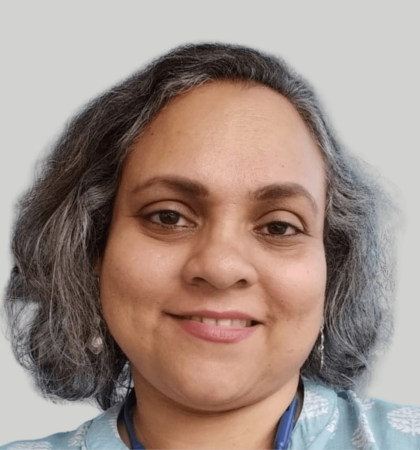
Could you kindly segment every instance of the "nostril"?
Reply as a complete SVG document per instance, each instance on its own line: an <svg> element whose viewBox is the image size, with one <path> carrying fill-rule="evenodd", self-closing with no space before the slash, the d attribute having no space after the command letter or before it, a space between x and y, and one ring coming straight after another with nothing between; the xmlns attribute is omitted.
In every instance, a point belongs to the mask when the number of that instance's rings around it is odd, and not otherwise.
<svg viewBox="0 0 420 450"><path fill-rule="evenodd" d="M193 277L190 282L187 283L191 286L200 287L201 287L205 284L207 284L206 280L204 278L198 277Z"/></svg>
<svg viewBox="0 0 420 450"><path fill-rule="evenodd" d="M199 282L197 283L205 282L205 279L200 277L195 277L191 280L194 282Z"/></svg>

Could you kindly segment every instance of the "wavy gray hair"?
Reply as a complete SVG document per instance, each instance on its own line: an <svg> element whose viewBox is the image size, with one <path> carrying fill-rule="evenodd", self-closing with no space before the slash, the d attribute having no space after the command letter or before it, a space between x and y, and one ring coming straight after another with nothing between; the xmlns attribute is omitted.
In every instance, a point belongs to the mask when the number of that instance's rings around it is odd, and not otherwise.
<svg viewBox="0 0 420 450"><path fill-rule="evenodd" d="M302 375L336 387L355 388L368 373L378 344L388 343L392 329L392 302L394 295L394 234L386 219L394 209L392 203L360 161L349 155L337 141L310 85L281 60L249 48L222 44L200 44L183 46L173 50L90 103L70 123L41 167L36 182L20 201L12 244L14 263L6 296L5 304L14 351L18 361L32 373L41 392L50 398L70 400L95 399L102 409L107 409L123 397L131 383L129 362L110 334L101 315L98 287L93 265L104 251L123 163L135 140L146 126L172 98L199 85L220 80L266 86L280 93L293 104L312 133L324 155L327 184L327 199L324 240L327 264L327 286L325 304L325 350L324 365L320 371L320 356L317 343L301 370ZM105 344L103 352L95 356L86 346L94 331L101 336Z"/></svg>

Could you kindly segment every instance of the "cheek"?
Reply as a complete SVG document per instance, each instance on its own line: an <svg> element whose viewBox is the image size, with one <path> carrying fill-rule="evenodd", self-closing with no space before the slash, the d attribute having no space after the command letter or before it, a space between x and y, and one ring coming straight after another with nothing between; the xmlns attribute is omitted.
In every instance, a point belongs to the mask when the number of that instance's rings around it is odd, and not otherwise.
<svg viewBox="0 0 420 450"><path fill-rule="evenodd" d="M299 326L305 323L314 323L316 327L319 321L317 318L322 316L325 296L326 280L326 268L325 253L322 245L303 254L290 255L275 265L275 269L270 271L266 281L269 291L272 315L271 320L277 321L280 316L287 322L291 322Z"/></svg>
<svg viewBox="0 0 420 450"><path fill-rule="evenodd" d="M158 246L153 246L148 242L143 241L148 239L131 239L130 233L124 233L121 237L114 235L110 235L102 263L101 274L101 302L104 315L111 332L114 336L121 333L124 328L131 329L134 325L146 329L155 322L163 303L170 297L171 291L166 287L174 285L178 279L176 269L180 265L175 255Z"/></svg>

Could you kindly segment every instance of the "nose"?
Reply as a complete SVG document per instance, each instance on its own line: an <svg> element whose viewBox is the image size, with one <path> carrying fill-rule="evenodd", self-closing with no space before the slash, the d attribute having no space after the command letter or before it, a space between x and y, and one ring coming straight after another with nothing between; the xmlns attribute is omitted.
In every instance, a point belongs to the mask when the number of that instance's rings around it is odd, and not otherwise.
<svg viewBox="0 0 420 450"><path fill-rule="evenodd" d="M246 244L231 233L213 233L212 235L203 236L199 242L196 242L183 268L182 275L184 280L187 284L199 286L204 285L211 285L214 289L223 290L233 287L243 287L250 286L256 283L257 279L257 272L253 264L249 246L243 245Z"/></svg>

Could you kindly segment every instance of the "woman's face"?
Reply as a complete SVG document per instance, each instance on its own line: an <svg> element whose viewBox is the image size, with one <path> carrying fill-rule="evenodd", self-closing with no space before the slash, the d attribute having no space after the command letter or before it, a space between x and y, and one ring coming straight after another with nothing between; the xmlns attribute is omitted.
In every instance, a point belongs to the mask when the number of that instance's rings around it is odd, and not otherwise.
<svg viewBox="0 0 420 450"><path fill-rule="evenodd" d="M281 95L265 87L248 87L227 83L215 83L202 86L176 98L161 112L137 141L126 161L116 199L107 246L98 267L103 313L111 333L131 362L136 389L156 393L180 405L198 410L218 411L247 405L274 394L287 386L296 385L300 369L316 341L321 326L326 280L326 266L323 239L325 192L323 158L309 131L292 105Z"/></svg>

